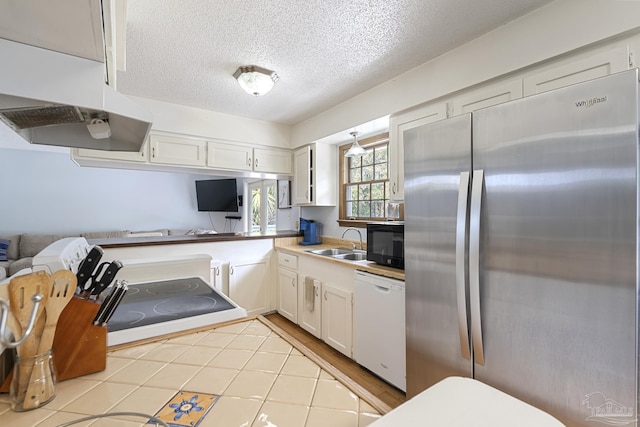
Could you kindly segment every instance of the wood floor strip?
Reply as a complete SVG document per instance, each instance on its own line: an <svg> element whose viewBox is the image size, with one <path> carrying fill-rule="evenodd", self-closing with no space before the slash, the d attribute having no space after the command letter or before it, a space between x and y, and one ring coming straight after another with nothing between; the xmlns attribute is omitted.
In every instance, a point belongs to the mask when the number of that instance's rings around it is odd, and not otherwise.
<svg viewBox="0 0 640 427"><path fill-rule="evenodd" d="M274 323L265 317L260 315L256 318L270 328L288 342L295 348L311 360L338 380L342 384L353 392L359 397L364 400L383 415L394 409L356 382L346 375L340 370L313 351L302 342Z"/></svg>

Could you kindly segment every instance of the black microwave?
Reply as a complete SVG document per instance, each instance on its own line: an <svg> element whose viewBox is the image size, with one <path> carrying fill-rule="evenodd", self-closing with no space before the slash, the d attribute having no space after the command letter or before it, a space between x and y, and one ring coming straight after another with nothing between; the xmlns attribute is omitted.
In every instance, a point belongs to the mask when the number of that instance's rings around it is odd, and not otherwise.
<svg viewBox="0 0 640 427"><path fill-rule="evenodd" d="M404 269L404 222L382 222L380 223L371 223L367 224L367 260L372 261L378 264L397 268Z"/></svg>

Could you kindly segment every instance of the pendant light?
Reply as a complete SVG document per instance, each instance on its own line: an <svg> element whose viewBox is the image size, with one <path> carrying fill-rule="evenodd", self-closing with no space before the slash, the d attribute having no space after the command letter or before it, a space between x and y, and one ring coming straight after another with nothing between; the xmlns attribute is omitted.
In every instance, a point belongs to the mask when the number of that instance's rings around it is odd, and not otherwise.
<svg viewBox="0 0 640 427"><path fill-rule="evenodd" d="M273 71L253 65L239 67L233 75L237 80L239 84L246 92L255 96L260 96L265 94L270 91L279 79L278 75Z"/></svg>
<svg viewBox="0 0 640 427"><path fill-rule="evenodd" d="M353 136L354 140L353 144L345 154L345 157L358 157L363 155L367 152L366 151L365 149L361 147L357 141L357 137L358 131L354 131L349 133L351 134L349 135Z"/></svg>

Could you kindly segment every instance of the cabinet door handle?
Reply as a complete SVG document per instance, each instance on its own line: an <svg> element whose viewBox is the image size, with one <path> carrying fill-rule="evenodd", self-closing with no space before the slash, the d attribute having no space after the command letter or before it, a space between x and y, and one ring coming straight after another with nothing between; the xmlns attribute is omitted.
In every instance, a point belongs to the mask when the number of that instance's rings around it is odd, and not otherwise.
<svg viewBox="0 0 640 427"><path fill-rule="evenodd" d="M295 279L296 278L292 279L292 286L295 287Z"/></svg>
<svg viewBox="0 0 640 427"><path fill-rule="evenodd" d="M255 162L255 166L257 169L258 165L258 160L256 157Z"/></svg>
<svg viewBox="0 0 640 427"><path fill-rule="evenodd" d="M248 166L251 166L252 164L252 160L250 156L248 159L247 165L248 163Z"/></svg>
<svg viewBox="0 0 640 427"><path fill-rule="evenodd" d="M220 269L219 267L215 267L215 272L216 276L219 276L220 274Z"/></svg>
<svg viewBox="0 0 640 427"><path fill-rule="evenodd" d="M395 194L396 194L396 184L394 181L392 188L392 193Z"/></svg>
<svg viewBox="0 0 640 427"><path fill-rule="evenodd" d="M229 270L229 274L232 275L234 274L234 268L232 265Z"/></svg>
<svg viewBox="0 0 640 427"><path fill-rule="evenodd" d="M154 158L156 157L155 152L155 147L152 147L152 157Z"/></svg>
<svg viewBox="0 0 640 427"><path fill-rule="evenodd" d="M324 296L325 301L329 298L327 296L327 292L325 289Z"/></svg>

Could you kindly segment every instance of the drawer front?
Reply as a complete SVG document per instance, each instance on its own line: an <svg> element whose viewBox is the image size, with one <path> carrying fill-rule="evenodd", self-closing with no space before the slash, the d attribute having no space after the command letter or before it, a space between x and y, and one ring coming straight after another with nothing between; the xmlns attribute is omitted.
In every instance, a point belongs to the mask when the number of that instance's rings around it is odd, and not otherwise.
<svg viewBox="0 0 640 427"><path fill-rule="evenodd" d="M278 260L279 266L292 269L297 271L298 261L298 256L280 252L278 254Z"/></svg>

